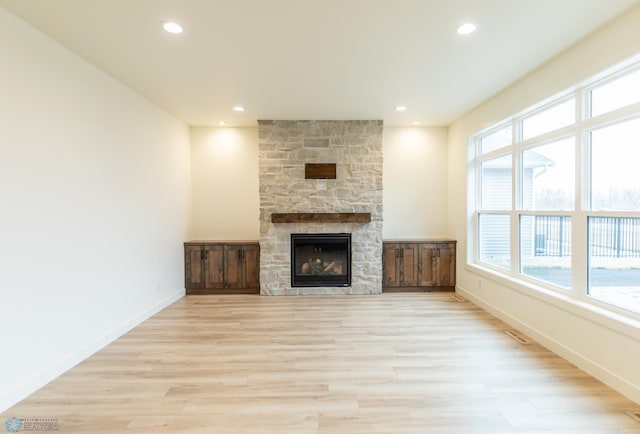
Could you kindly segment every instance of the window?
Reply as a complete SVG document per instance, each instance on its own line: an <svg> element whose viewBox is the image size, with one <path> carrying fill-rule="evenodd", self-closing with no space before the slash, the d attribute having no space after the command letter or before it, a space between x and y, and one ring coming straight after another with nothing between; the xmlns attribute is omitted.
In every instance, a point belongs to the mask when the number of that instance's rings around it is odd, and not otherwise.
<svg viewBox="0 0 640 434"><path fill-rule="evenodd" d="M525 140L575 123L575 100L573 98L555 105L522 120L522 138Z"/></svg>
<svg viewBox="0 0 640 434"><path fill-rule="evenodd" d="M481 203L483 209L511 209L512 195L512 162L511 155L507 155L488 160L481 163Z"/></svg>
<svg viewBox="0 0 640 434"><path fill-rule="evenodd" d="M617 210L640 211L640 177L638 172L640 168L640 118L597 129L591 132L591 192L591 210Z"/></svg>
<svg viewBox="0 0 640 434"><path fill-rule="evenodd" d="M522 153L522 165L521 197L523 202L522 207L528 210L574 210L575 198L575 138L571 137L550 143L525 149Z"/></svg>
<svg viewBox="0 0 640 434"><path fill-rule="evenodd" d="M571 217L554 215L521 215L520 220L520 272L526 276L551 283L564 288L571 288Z"/></svg>
<svg viewBox="0 0 640 434"><path fill-rule="evenodd" d="M470 176L477 181L475 191L468 192L475 206L474 255L471 261L512 279L520 279L524 284L531 283L604 306L640 313L640 63L633 68L616 71L594 83L578 87L471 137L470 147L474 160Z"/></svg>
<svg viewBox="0 0 640 434"><path fill-rule="evenodd" d="M509 269L510 265L509 230L510 226L509 215L499 214L479 214L479 256L481 261L503 269Z"/></svg>
<svg viewBox="0 0 640 434"><path fill-rule="evenodd" d="M591 116L596 116L636 103L640 102L640 70L626 74L614 80L605 83L592 89L590 93L591 105Z"/></svg>
<svg viewBox="0 0 640 434"><path fill-rule="evenodd" d="M480 139L481 152L484 153L490 152L497 149L503 148L511 144L512 140L512 127L510 123L509 125L502 127L495 131L488 134Z"/></svg>
<svg viewBox="0 0 640 434"><path fill-rule="evenodd" d="M589 266L588 293L593 298L640 312L640 218L602 217L590 217L589 222Z"/></svg>

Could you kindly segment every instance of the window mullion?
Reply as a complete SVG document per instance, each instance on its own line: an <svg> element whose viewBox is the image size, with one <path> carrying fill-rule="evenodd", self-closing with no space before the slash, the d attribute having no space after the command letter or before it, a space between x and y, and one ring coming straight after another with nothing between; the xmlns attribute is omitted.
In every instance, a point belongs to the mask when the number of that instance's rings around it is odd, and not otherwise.
<svg viewBox="0 0 640 434"><path fill-rule="evenodd" d="M520 191L521 165L520 150L519 145L522 140L522 122L520 118L514 118L512 121L512 142L513 146L512 151L512 207L510 215L510 266L511 272L515 275L519 274L520 266L520 261L519 216L517 210L521 209Z"/></svg>
<svg viewBox="0 0 640 434"><path fill-rule="evenodd" d="M576 297L580 299L586 299L587 295L588 279L587 271L588 269L588 257L587 252L588 246L587 213L582 211L573 212L572 221L573 221L571 234L572 240L572 289Z"/></svg>
<svg viewBox="0 0 640 434"><path fill-rule="evenodd" d="M514 275L518 275L520 271L520 235L519 212L513 210L510 214L510 270Z"/></svg>
<svg viewBox="0 0 640 434"><path fill-rule="evenodd" d="M587 181L588 169L587 150L588 144L584 129L585 121L589 119L590 107L589 93L587 89L576 90L576 112L575 137L575 170L574 177L575 185L574 198L575 206L572 215L572 228L571 232L572 248L572 290L575 296L580 299L586 298L587 294L587 227L587 217L584 211L587 203L588 185Z"/></svg>

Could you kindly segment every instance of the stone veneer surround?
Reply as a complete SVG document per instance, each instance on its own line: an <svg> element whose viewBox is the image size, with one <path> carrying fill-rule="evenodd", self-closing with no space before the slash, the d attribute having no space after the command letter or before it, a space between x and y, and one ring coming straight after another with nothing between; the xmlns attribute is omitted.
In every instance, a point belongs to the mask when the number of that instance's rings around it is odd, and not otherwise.
<svg viewBox="0 0 640 434"><path fill-rule="evenodd" d="M369 294L382 293L382 138L383 122L378 120L332 121L283 121L259 120L260 243L260 294L265 295ZM291 287L290 233L352 233L352 283L350 287ZM337 213L371 212L371 223L271 223L271 213L294 213L298 212ZM305 179L304 163L336 163L337 179Z"/></svg>

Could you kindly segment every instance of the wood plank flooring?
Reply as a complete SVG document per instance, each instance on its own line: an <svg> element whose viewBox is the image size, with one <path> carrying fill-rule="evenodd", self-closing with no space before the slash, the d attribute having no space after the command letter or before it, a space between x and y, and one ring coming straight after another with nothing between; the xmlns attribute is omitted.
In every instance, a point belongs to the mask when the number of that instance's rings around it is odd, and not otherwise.
<svg viewBox="0 0 640 434"><path fill-rule="evenodd" d="M640 424L625 412L640 412L640 407L537 344L523 345L504 333L509 327L470 303L458 301L451 293L395 293L376 296L270 297L246 295L194 296L183 298L77 366L3 414L2 423L9 417L57 419L60 433L254 433L303 434L502 433L640 433Z"/></svg>

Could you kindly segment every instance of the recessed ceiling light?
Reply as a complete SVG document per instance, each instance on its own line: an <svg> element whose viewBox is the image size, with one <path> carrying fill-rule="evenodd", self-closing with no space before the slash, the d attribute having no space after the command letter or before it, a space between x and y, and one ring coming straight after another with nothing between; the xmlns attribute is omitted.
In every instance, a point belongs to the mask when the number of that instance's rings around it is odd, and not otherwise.
<svg viewBox="0 0 640 434"><path fill-rule="evenodd" d="M233 107L233 110L237 112L241 112L245 111L245 108L244 107L240 105L237 105Z"/></svg>
<svg viewBox="0 0 640 434"><path fill-rule="evenodd" d="M472 23L464 23L457 28L457 33L461 35L465 35L469 34L473 32L477 29L476 25Z"/></svg>
<svg viewBox="0 0 640 434"><path fill-rule="evenodd" d="M403 105L400 105L395 107L395 110L400 112L403 111L407 110L407 107Z"/></svg>
<svg viewBox="0 0 640 434"><path fill-rule="evenodd" d="M165 22L163 25L164 30L170 33L178 34L183 32L183 28L178 24L174 22Z"/></svg>

